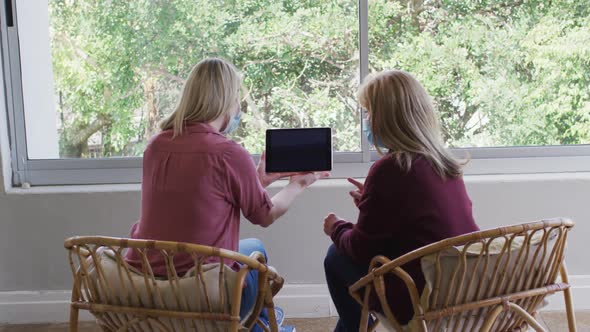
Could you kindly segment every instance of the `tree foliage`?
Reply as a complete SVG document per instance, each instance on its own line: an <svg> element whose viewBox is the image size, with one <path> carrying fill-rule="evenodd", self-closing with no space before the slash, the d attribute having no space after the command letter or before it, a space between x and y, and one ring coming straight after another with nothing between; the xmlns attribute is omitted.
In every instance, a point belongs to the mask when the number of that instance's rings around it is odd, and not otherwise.
<svg viewBox="0 0 590 332"><path fill-rule="evenodd" d="M335 150L357 152L360 148L360 128L355 93L359 83L357 0L109 0L92 1L50 0L52 54L60 120L61 155L70 157L140 155L147 139L156 132L158 121L174 109L185 78L198 61L209 56L220 56L232 61L242 72L244 79L244 124L233 137L252 152L260 152L264 144L264 130L268 128L327 126L334 128ZM439 113L446 142L452 146L498 146L590 143L590 3L573 0L396 0L370 0L369 5L369 42L371 70L401 69L414 73L432 96Z"/></svg>

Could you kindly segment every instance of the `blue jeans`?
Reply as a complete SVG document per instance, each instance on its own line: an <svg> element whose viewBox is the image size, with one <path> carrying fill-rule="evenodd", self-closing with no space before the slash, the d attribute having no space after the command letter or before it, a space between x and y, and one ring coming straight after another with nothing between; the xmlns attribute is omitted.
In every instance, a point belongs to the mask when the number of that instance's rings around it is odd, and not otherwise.
<svg viewBox="0 0 590 332"><path fill-rule="evenodd" d="M351 285L367 274L368 270L368 265L359 264L355 262L349 257L337 251L333 243L329 248L326 256L324 262L325 273L330 295L339 315L339 319L334 332L354 332L359 331L360 320L361 316L361 306L349 294L348 289ZM370 323L373 323L371 318Z"/></svg>
<svg viewBox="0 0 590 332"><path fill-rule="evenodd" d="M258 289L258 270L251 270L246 276L246 287L242 290L242 294L240 310L240 315L241 319L244 319L248 313L253 307L256 301ZM262 253L267 261L268 262L266 252L262 243L260 240L253 238L239 240L239 253L249 256L253 252L257 251ZM268 315L266 309L263 309L260 315L260 319L264 322L268 322ZM262 331L262 329L256 324L252 330L253 332Z"/></svg>

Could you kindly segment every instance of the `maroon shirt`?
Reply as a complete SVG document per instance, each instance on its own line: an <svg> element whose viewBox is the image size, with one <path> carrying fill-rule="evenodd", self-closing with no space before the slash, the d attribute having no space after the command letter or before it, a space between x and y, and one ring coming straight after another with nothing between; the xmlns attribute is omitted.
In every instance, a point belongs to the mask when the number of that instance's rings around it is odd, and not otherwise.
<svg viewBox="0 0 590 332"><path fill-rule="evenodd" d="M364 185L364 191L359 206L359 217L356 225L342 220L337 222L331 238L339 251L349 256L358 263L368 265L374 256L383 255L393 259L421 247L443 239L479 230L472 215L472 205L461 177L443 179L435 171L429 162L422 156L414 158L410 172L403 172L392 155L386 155L374 163L369 172ZM391 276L386 279L387 297L394 313L401 324L405 324L414 316L409 295L404 284L397 277ZM419 260L407 264L404 268L414 279L420 293L425 286ZM373 309L379 310L378 301L373 298L372 305Z"/></svg>
<svg viewBox="0 0 590 332"><path fill-rule="evenodd" d="M260 224L268 215L273 205L266 191L260 184L254 162L250 155L244 148L221 134L215 128L203 123L195 123L187 126L181 136L172 139L172 130L163 131L154 137L149 143L144 153L140 220L131 229L131 238L185 242L205 245L237 251L239 239L240 211L252 224ZM164 258L159 252L150 252L148 258L156 275L166 275L166 267ZM180 276L194 265L193 259L188 255L176 255L174 263ZM126 260L134 266L141 267L141 258L135 251L127 253Z"/></svg>

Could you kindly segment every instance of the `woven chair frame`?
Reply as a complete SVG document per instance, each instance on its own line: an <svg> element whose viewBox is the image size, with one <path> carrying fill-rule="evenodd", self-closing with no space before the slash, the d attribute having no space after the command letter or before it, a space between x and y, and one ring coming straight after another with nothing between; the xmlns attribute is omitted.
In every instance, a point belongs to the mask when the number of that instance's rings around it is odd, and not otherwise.
<svg viewBox="0 0 590 332"><path fill-rule="evenodd" d="M95 316L101 329L108 332L121 331L143 332L154 331L170 332L183 331L208 331L212 328L203 328L205 321L222 322L228 328L220 328L216 323L214 331L250 331L257 321L263 306L268 309L269 327L261 327L268 332L279 332L275 316L273 298L283 286L284 279L266 265L265 257L260 253L256 252L249 256L223 249L200 245L177 242L132 239L96 236L80 236L66 239L64 245L68 252L69 263L73 276L73 284L70 308L70 332L78 332L79 310L88 310ZM204 294L206 305L197 311L191 311L185 295L179 288L179 276L173 262L176 254L189 254L193 259L195 268L194 272L195 287ZM242 286L248 272L254 270L258 270L258 292L253 310L244 321L240 322L240 305ZM99 255L105 248L114 254L119 279L124 287L123 294L114 294L107 281ZM136 282L137 278L132 278L133 270L124 260L125 250L135 250L141 258L141 268L133 271L141 270L140 283ZM164 256L166 267L166 276L155 276L147 257L149 253L157 252ZM231 282L224 271L224 262L238 262L241 267L237 274L232 294L228 294L224 286L226 282ZM203 266L212 258L218 263L217 285L208 285L203 277ZM162 296L162 291L156 282L167 281L178 307L177 309L168 308ZM218 286L222 311L216 310L211 303L208 289ZM148 303L143 303L139 288L144 286L148 294ZM120 299L124 297L139 302L141 306L132 306ZM93 264L95 272L92 280L89 271L89 260ZM232 308L227 310L228 300Z"/></svg>
<svg viewBox="0 0 590 332"><path fill-rule="evenodd" d="M547 332L536 319L536 310L546 296L558 292L564 293L569 332L575 332L576 328L570 286L564 260L567 236L575 222L564 218L556 218L475 232L443 240L423 247L391 260L383 256L375 256L371 262L368 273L349 288L350 294L362 307L360 332L373 331L379 323L378 319L369 327L369 316L374 313L369 308L370 293L376 294L383 310L383 315L391 327L400 332L405 330L396 319L387 300L384 277L391 274L402 280L409 292L414 312L415 325L411 332L445 331L462 332L479 330L483 332L494 331L525 331L530 327L539 332ZM424 308L420 294L412 277L403 268L404 264L435 254L435 281L428 299L429 307ZM441 285L443 267L441 261L449 256L440 255L444 250L462 246L462 250L454 257L452 276L447 285ZM495 252L496 262L490 259L490 243L500 240L504 242L500 253ZM478 270L492 275L487 283L483 277L475 278ZM512 247L516 239L521 239L521 244L516 250ZM469 254L473 264L469 270L467 261ZM473 251L474 245L481 250L474 256Z"/></svg>

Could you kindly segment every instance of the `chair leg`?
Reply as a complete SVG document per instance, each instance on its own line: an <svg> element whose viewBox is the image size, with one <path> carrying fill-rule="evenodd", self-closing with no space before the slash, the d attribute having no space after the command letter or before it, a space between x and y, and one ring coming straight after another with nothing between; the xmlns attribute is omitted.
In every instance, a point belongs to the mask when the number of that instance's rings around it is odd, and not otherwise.
<svg viewBox="0 0 590 332"><path fill-rule="evenodd" d="M361 315L360 326L359 332L368 332L366 331L372 332L375 330L371 328L370 326L368 330L367 330L369 318L370 314L367 306L363 306L362 309Z"/></svg>
<svg viewBox="0 0 590 332"><path fill-rule="evenodd" d="M239 321L235 320L230 322L230 331L233 332L238 332L240 327Z"/></svg>
<svg viewBox="0 0 590 332"><path fill-rule="evenodd" d="M568 322L569 332L575 332L577 331L575 315L572 298L571 292L571 288L564 289L564 302L565 300L567 318ZM565 263L562 263L560 270L560 275L563 282L569 285L569 280Z"/></svg>
<svg viewBox="0 0 590 332"><path fill-rule="evenodd" d="M70 306L70 312L69 331L72 332L78 332L78 317L79 309L77 308L72 304Z"/></svg>
<svg viewBox="0 0 590 332"><path fill-rule="evenodd" d="M269 287L265 293L265 307L267 310L267 315L268 313L270 331L273 332L278 332L278 326L274 309L273 295Z"/></svg>
<svg viewBox="0 0 590 332"><path fill-rule="evenodd" d="M568 287L568 289L564 290L564 296L566 307L567 318L568 322L569 332L577 332L576 322L571 295L571 291Z"/></svg>
<svg viewBox="0 0 590 332"><path fill-rule="evenodd" d="M80 281L80 276L79 272L75 274L73 284L70 300L70 313L69 332L78 332L79 309L74 304L74 302L79 301L80 293L80 287L79 289Z"/></svg>

